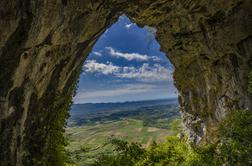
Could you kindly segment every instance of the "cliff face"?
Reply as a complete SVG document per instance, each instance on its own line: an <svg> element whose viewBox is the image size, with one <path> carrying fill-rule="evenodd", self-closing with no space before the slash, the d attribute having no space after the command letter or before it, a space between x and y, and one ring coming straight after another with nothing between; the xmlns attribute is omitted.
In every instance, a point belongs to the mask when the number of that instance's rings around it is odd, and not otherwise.
<svg viewBox="0 0 252 166"><path fill-rule="evenodd" d="M38 160L46 161L45 156L47 149L50 126L59 113L57 109L64 105L73 91L73 85L78 77L79 71L87 55L98 38L120 15L125 14L140 26L148 25L157 28L157 38L162 48L175 67L174 79L180 94L180 100L181 110L186 132L191 142L195 143L217 141L214 132L216 127L228 111L235 109L251 109L251 97L247 92L248 72L252 67L252 0L246 0L165 0L150 1L106 0L93 1L89 0L1 0L0 6L0 148L1 165L33 165L35 158L38 166L47 164Z"/></svg>

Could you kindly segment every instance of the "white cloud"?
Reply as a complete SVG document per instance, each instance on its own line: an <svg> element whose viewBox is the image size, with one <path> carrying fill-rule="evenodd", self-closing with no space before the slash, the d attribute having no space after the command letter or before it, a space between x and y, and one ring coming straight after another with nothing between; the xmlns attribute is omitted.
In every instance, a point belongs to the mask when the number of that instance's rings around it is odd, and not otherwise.
<svg viewBox="0 0 252 166"><path fill-rule="evenodd" d="M107 47L105 48L109 50L109 54L112 56L119 58L119 57L122 58L126 59L130 61L134 60L143 61L147 61L149 59L148 56L149 55L144 55L136 53L125 53L119 52L115 50L111 47Z"/></svg>
<svg viewBox="0 0 252 166"><path fill-rule="evenodd" d="M144 63L140 68L130 67L123 67L123 72L119 73L117 73L117 77L124 78L137 79L143 81L163 81L167 80L172 81L172 71L169 70L162 66L158 64L153 65L155 66L150 66L146 63Z"/></svg>
<svg viewBox="0 0 252 166"><path fill-rule="evenodd" d="M151 59L154 61L161 61L161 59L159 57L155 56L151 56Z"/></svg>
<svg viewBox="0 0 252 166"><path fill-rule="evenodd" d="M87 60L84 66L84 69L83 69L85 73L90 72L88 73L92 73L96 72L101 73L105 75L110 74L112 74L118 71L119 71L120 67L114 65L110 62L109 62L106 64L101 63L97 63L96 60Z"/></svg>
<svg viewBox="0 0 252 166"><path fill-rule="evenodd" d="M134 53L124 53L117 51L111 47L105 47L109 52L110 55L118 58L123 58L129 61L135 60L140 61L146 61L150 60L159 61L160 59L156 56L149 56L144 54Z"/></svg>
<svg viewBox="0 0 252 166"><path fill-rule="evenodd" d="M153 66L148 65L150 64L145 63L140 67L128 66L124 66L124 67L113 65L114 64L110 62L104 63L99 63L94 60L88 60L84 66L84 73L100 73L106 75L111 75L115 77L120 78L133 79L141 81L172 81L172 71L158 64L154 64Z"/></svg>
<svg viewBox="0 0 252 166"><path fill-rule="evenodd" d="M94 52L92 53L98 56L102 56L103 55L99 52L95 52L97 51Z"/></svg>
<svg viewBox="0 0 252 166"><path fill-rule="evenodd" d="M134 23L128 23L130 24L126 24L125 26L128 30L133 24L134 26Z"/></svg>

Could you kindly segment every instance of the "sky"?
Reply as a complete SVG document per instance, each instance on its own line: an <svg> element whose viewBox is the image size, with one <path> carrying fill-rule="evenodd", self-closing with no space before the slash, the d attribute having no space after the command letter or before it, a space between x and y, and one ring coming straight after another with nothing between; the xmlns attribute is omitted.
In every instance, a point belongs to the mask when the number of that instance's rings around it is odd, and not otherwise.
<svg viewBox="0 0 252 166"><path fill-rule="evenodd" d="M98 40L94 46L92 51L84 63L82 73L78 85L77 93L73 100L75 104L78 103L102 103L113 102L136 101L144 100L161 99L177 97L177 91L173 83L173 67L164 53L160 51L160 46L155 37L156 29L146 26L142 28L133 23L125 16L121 16L116 23L106 30L102 36Z"/></svg>

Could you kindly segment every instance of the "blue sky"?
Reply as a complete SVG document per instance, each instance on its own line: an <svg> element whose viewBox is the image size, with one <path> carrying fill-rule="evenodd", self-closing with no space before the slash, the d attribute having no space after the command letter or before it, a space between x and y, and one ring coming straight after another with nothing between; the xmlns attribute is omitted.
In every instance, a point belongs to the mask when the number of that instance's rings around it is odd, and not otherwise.
<svg viewBox="0 0 252 166"><path fill-rule="evenodd" d="M77 93L74 99L74 103L88 103L111 102L119 102L144 100L170 98L177 96L177 91L173 84L172 74L173 70L173 67L163 52L160 51L160 45L155 39L155 29L150 27L139 28L136 24L131 22L126 16L121 16L116 23L106 30L96 43L92 51L89 55L83 66L83 71L80 77Z"/></svg>

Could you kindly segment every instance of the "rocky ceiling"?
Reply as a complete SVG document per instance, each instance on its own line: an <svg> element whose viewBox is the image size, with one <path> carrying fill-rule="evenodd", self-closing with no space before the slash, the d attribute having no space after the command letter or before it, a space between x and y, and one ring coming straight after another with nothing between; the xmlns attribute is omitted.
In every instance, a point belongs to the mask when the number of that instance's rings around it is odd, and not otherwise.
<svg viewBox="0 0 252 166"><path fill-rule="evenodd" d="M50 137L50 129L55 119L62 109L67 106L73 93L75 83L80 71L82 64L98 38L120 15L125 14L140 26L148 25L157 28L157 38L162 48L175 67L174 79L180 94L179 98L185 130L190 141L197 144L217 140L214 132L217 125L225 116L227 112L233 109L251 109L251 96L247 93L248 73L252 66L252 0L246 0L142 0L0 0L0 158L5 160L2 165L31 165L35 163L39 165L46 165L46 154Z"/></svg>

